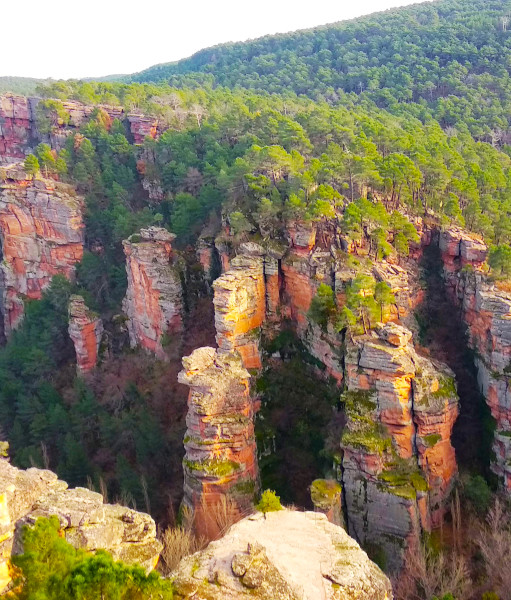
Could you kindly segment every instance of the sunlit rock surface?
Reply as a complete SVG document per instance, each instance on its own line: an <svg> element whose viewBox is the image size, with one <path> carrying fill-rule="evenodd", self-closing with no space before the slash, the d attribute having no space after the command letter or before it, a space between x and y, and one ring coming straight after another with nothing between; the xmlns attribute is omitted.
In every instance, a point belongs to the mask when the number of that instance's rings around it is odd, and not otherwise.
<svg viewBox="0 0 511 600"><path fill-rule="evenodd" d="M73 280L76 263L80 261L83 255L84 224L82 220L83 200L71 186L46 179L33 179L25 174L20 164L0 170L0 271L0 311L3 318L5 335L7 336L17 327L23 316L23 299L39 299L44 288L48 286L54 274L62 274Z"/></svg>
<svg viewBox="0 0 511 600"><path fill-rule="evenodd" d="M263 515L259 513L244 519L233 526L223 538L210 544L206 549L183 560L175 573L176 595L178 599L215 600L237 600L255 598L266 600L391 600L392 592L389 580L343 529L330 523L323 514L283 510Z"/></svg>
<svg viewBox="0 0 511 600"><path fill-rule="evenodd" d="M4 458L0 458L0 593L9 583L8 563L11 553L22 553L21 529L24 524L32 525L38 517L58 516L64 538L74 546L92 551L100 548L109 551L115 559L131 564L139 563L148 571L156 566L162 546L156 538L156 529L154 521L150 516L119 505L104 504L102 495L83 488L69 489L67 483L58 479L56 474L50 471L33 468L21 470L13 466Z"/></svg>

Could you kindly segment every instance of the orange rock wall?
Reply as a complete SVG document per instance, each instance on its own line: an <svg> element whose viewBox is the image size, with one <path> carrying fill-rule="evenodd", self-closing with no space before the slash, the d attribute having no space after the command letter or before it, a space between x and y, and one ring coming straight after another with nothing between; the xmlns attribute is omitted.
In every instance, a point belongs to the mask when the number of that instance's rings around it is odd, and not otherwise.
<svg viewBox="0 0 511 600"><path fill-rule="evenodd" d="M132 136L135 144L141 144L147 136L155 138L165 130L165 126L152 117L148 117L139 113L127 113L121 106L99 105L86 105L80 102L70 100L62 101L63 108L69 114L69 121L66 125L62 122L57 124L49 136L43 136L38 132L36 124L36 108L40 99L8 94L0 95L0 162L8 162L14 159L22 159L41 141L49 142L52 148L59 150L64 144L66 137L76 131L85 123L96 108L100 108L106 112L112 120L116 118L128 122L128 129Z"/></svg>
<svg viewBox="0 0 511 600"><path fill-rule="evenodd" d="M0 265L0 307L3 317L6 337L18 326L23 314L23 299L40 299L42 291L56 274L62 274L71 279L74 275L75 264L81 260L83 253L83 224L82 219L83 199L79 197L71 186L59 184L51 180L33 180L27 179L21 180L6 179L0 180L0 239L3 261Z"/></svg>
<svg viewBox="0 0 511 600"><path fill-rule="evenodd" d="M511 294L486 278L483 267L487 252L486 247L479 238L457 228L453 228L439 233L439 242L444 268L444 276L449 294L454 303L461 308L464 321L467 325L470 345L477 353L476 364L478 371L478 381L492 415L496 422L496 429L493 446L495 457L492 469L499 477L505 490L511 494L511 408L511 395L509 391L509 365L511 365ZM462 268L469 265L469 269Z"/></svg>

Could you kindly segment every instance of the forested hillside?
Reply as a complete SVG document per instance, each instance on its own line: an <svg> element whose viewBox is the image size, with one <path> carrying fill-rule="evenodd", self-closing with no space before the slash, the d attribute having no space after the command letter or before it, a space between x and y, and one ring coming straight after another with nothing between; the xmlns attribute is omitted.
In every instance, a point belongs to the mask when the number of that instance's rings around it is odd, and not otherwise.
<svg viewBox="0 0 511 600"><path fill-rule="evenodd" d="M474 136L488 140L499 140L510 125L511 103L511 86L509 80L511 60L511 34L509 24L511 4L508 0L439 0L375 14L357 19L299 32L267 37L244 43L227 44L203 50L180 62L155 66L130 77L133 82L169 81L172 85L191 85L241 87L269 92L305 94L312 98L335 103L342 100L342 93L352 93L374 100L378 106L398 112L405 110L420 116L431 114L445 127L466 123Z"/></svg>

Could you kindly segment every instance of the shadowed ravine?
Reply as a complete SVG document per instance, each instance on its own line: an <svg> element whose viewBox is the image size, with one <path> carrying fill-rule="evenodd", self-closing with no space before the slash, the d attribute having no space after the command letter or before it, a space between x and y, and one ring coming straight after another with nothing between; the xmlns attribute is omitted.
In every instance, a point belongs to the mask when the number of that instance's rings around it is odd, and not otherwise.
<svg viewBox="0 0 511 600"><path fill-rule="evenodd" d="M460 311L448 298L442 275L442 261L438 245L434 243L425 248L421 263L422 275L425 285L425 299L419 310L418 317L420 328L420 341L428 350L431 357L446 363L455 373L460 401L460 413L453 430L452 442L455 447L458 465L463 470L490 475L489 467L491 452L492 428L492 419L483 397L478 388L476 368L474 364L472 352L468 346L466 328L461 318Z"/></svg>

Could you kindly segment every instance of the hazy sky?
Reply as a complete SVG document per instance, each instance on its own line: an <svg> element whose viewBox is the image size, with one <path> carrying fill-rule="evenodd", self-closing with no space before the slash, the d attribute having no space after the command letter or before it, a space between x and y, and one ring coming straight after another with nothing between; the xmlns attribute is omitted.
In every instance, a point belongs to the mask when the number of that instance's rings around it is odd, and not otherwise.
<svg viewBox="0 0 511 600"><path fill-rule="evenodd" d="M373 12L417 2L417 0L155 0L86 0L82 3L68 0L25 0L15 8L3 12L0 37L2 50L0 62L0 75L63 78L73 78L135 72L156 64L184 58L203 48L224 42L245 40L279 32L291 31L351 18Z"/></svg>

